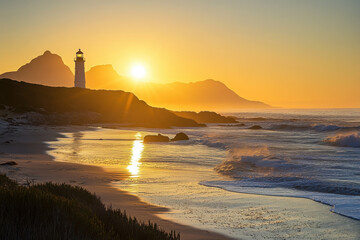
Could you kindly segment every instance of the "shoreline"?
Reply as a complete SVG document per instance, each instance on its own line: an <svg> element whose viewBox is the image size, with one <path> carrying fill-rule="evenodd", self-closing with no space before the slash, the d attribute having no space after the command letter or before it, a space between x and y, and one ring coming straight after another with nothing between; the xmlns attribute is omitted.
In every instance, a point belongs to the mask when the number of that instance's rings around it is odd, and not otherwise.
<svg viewBox="0 0 360 240"><path fill-rule="evenodd" d="M350 216L334 211L334 206L325 202L319 201L316 200L308 197L298 196L292 196L278 195L264 194L254 193L244 192L240 192L233 190L226 189L219 186L212 186L204 184L200 182L199 184L210 188L215 188L220 189L234 193L238 193L248 195L264 196L271 197L277 197L290 198L303 199L310 200L316 203L318 203L322 205L328 206L330 212L346 218L349 219L353 220L358 221L360 222L360 219Z"/></svg>
<svg viewBox="0 0 360 240"><path fill-rule="evenodd" d="M50 181L56 183L64 183L81 186L100 197L102 202L106 205L123 210L129 215L135 217L142 222L146 222L150 221L159 225L159 227L167 231L175 230L176 232L180 232L181 239L209 239L226 240L231 238L221 234L195 228L191 226L180 224L157 216L170 210L170 209L150 204L143 201L138 197L127 192L114 187L110 184L113 179L124 179L129 175L123 170L115 171L107 171L103 167L54 161L54 158L46 153L49 148L46 142L53 141L62 136L59 132L75 132L83 130L88 130L88 127L80 126L53 127L45 126L11 126L10 124L0 136L0 162L14 161L19 165L11 166L0 166L0 172L17 181L21 184L32 183L41 183Z"/></svg>

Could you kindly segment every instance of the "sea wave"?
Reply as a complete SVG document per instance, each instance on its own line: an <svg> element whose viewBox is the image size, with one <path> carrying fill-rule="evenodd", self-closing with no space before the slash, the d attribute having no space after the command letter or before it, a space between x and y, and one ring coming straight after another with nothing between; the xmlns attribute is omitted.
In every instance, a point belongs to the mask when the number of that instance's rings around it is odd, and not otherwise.
<svg viewBox="0 0 360 240"><path fill-rule="evenodd" d="M292 190L300 190L301 192L334 194L352 196L360 196L360 188L359 184L353 183L352 184L348 183L335 182L327 180L323 180L313 179L308 177L292 176L282 176L278 177L268 176L263 177L251 178L237 179L231 181L207 181L208 184L214 183L215 184L228 185L233 187L244 188L255 188L252 190L257 189L276 189L275 191L280 188Z"/></svg>
<svg viewBox="0 0 360 240"><path fill-rule="evenodd" d="M292 118L282 118L264 117L235 117L235 119L241 122L285 122L283 121L289 122L293 122L302 121L302 119ZM311 120L310 118L309 120Z"/></svg>
<svg viewBox="0 0 360 240"><path fill-rule="evenodd" d="M228 150L230 147L231 146L227 143L220 140L219 141L208 139L204 139L200 141L199 142L199 143L205 145L209 147L216 148L224 150Z"/></svg>
<svg viewBox="0 0 360 240"><path fill-rule="evenodd" d="M326 132L342 130L355 130L360 129L360 126L340 126L332 124L272 124L269 129L272 130L283 130L287 131L292 130L296 131L311 130L319 132Z"/></svg>
<svg viewBox="0 0 360 240"><path fill-rule="evenodd" d="M310 125L304 124L275 124L270 126L270 130L293 130L297 131L302 130L310 130L312 127Z"/></svg>
<svg viewBox="0 0 360 240"><path fill-rule="evenodd" d="M331 184L325 188L326 183L319 183L324 186L320 188L320 191L309 191L295 188L284 187L284 185L290 182L295 183L304 182L302 183L310 186L315 183L305 179L297 178L285 178L280 181L272 182L267 179L248 179L245 181L234 180L236 181L208 181L200 182L201 185L212 187L217 187L229 191L234 192L254 194L273 196L294 197L307 198L327 205L332 206L331 211L354 219L360 220L360 202L359 189L350 189L346 187L340 190L340 192L334 193L333 189L339 188ZM330 189L330 191L325 191L323 190ZM315 186L310 188L313 190Z"/></svg>
<svg viewBox="0 0 360 240"><path fill-rule="evenodd" d="M261 126L262 128L266 130L283 131L312 131L321 132L344 131L349 131L360 130L360 126L343 126L334 124L314 123L305 122L291 123L291 121L286 122L270 123L266 123L264 120L263 124L259 123L252 123ZM225 124L219 125L217 126L230 127L247 127L252 125L241 123L239 124Z"/></svg>
<svg viewBox="0 0 360 240"><path fill-rule="evenodd" d="M290 162L285 158L276 156L271 154L267 146L262 147L240 148L236 148L229 150L227 159L226 159L214 168L219 174L230 176L234 178L246 178L250 177L252 178L256 177L273 176L276 174L283 174L287 172L291 169L300 167Z"/></svg>
<svg viewBox="0 0 360 240"><path fill-rule="evenodd" d="M329 131L334 131L342 129L348 129L348 127L343 127L335 125L318 124L316 124L311 126L313 130L320 132Z"/></svg>
<svg viewBox="0 0 360 240"><path fill-rule="evenodd" d="M352 184L349 182L344 183L337 181L327 181L318 179L311 173L318 170L314 170L313 167L295 163L288 157L272 154L266 146L264 147L242 148L230 150L226 159L215 167L215 170L219 173L230 177L236 180L241 180L240 185L245 183L245 186L250 187L280 187L307 191L329 193L348 195L360 195L360 184Z"/></svg>
<svg viewBox="0 0 360 240"><path fill-rule="evenodd" d="M277 196L298 197L307 198L332 206L332 211L351 218L360 219L360 185L354 182L349 181L345 182L317 177L322 169L316 169L312 164L302 164L304 159L313 161L318 158L311 156L301 155L301 162L296 162L294 158L299 159L299 156L290 155L291 157L270 151L268 147L240 148L230 149L226 159L215 167L216 172L231 178L233 180L221 181L204 181L199 184L211 187L218 187L230 191L266 195Z"/></svg>
<svg viewBox="0 0 360 240"><path fill-rule="evenodd" d="M344 134L340 134L333 136L329 137L324 140L325 143L335 146L346 147L355 147L359 148L360 146L360 132L353 132L351 133Z"/></svg>

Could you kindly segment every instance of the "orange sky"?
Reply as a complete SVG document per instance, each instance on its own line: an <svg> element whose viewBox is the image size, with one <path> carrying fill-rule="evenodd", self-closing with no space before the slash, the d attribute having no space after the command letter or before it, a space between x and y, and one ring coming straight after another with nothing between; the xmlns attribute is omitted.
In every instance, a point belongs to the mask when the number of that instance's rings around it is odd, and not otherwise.
<svg viewBox="0 0 360 240"><path fill-rule="evenodd" d="M185 81L198 81L210 78L222 81L241 96L251 100L259 100L275 106L294 108L317 108L360 107L360 1L347 0L290 1L282 0L275 1L261 0L257 1L243 0L236 1L228 0L220 1L206 0L190 1L94 1L14 1L6 0L0 2L0 27L2 35L0 39L0 73L14 70L42 53L47 49L62 56L65 63L70 67L74 67L73 59L77 48L81 47L85 54L87 69L95 65L112 63L119 74L127 75L132 62L141 62L147 67L148 80L160 82Z"/></svg>

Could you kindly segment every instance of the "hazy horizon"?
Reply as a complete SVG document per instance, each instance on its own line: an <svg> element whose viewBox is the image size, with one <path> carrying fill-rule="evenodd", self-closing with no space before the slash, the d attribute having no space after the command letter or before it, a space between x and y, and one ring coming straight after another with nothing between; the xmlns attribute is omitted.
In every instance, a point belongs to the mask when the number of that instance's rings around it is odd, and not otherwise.
<svg viewBox="0 0 360 240"><path fill-rule="evenodd" d="M17 70L21 66L47 50L60 55L67 66L74 72L73 57L79 47L84 51L86 60L85 67L87 71L95 65L112 64L120 75L128 75L132 64L141 62L146 68L148 73L145 80L163 83L172 82L193 82L208 79L213 79L224 83L242 97L263 102L280 108L360 108L360 96L357 92L360 87L360 43L359 11L360 2L356 1L223 1L171 2L157 1L150 3L146 1L113 1L101 2L95 1L59 2L33 1L1 1L0 6L0 25L6 35L0 40L1 46L0 73Z"/></svg>

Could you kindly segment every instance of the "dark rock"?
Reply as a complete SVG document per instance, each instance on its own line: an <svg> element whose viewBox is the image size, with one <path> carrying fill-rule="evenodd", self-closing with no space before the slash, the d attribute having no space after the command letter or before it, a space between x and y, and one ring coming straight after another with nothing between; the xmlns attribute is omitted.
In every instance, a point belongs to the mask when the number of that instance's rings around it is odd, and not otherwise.
<svg viewBox="0 0 360 240"><path fill-rule="evenodd" d="M169 142L169 137L159 134L157 135L146 135L144 138L144 143L155 142Z"/></svg>
<svg viewBox="0 0 360 240"><path fill-rule="evenodd" d="M243 123L239 123L241 124L221 124L217 126L230 127L242 127L246 125Z"/></svg>
<svg viewBox="0 0 360 240"><path fill-rule="evenodd" d="M174 112L177 116L194 120L199 123L237 123L237 122L234 117L223 116L215 112L205 111L198 112L186 111L174 111L173 114Z"/></svg>
<svg viewBox="0 0 360 240"><path fill-rule="evenodd" d="M252 125L254 126L249 127L249 129L255 130L264 129L260 126L258 125Z"/></svg>
<svg viewBox="0 0 360 240"><path fill-rule="evenodd" d="M7 161L9 162L1 163L0 165L5 166L5 165L12 166L16 165L18 164L14 161Z"/></svg>
<svg viewBox="0 0 360 240"><path fill-rule="evenodd" d="M173 141L178 141L185 140L189 140L189 138L185 133L181 132L179 133L177 133L175 137L172 139L170 140Z"/></svg>

